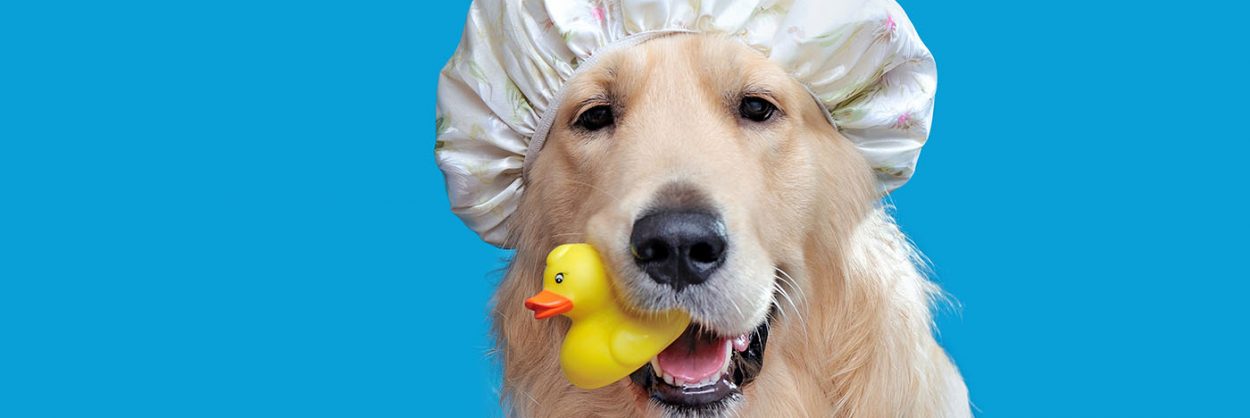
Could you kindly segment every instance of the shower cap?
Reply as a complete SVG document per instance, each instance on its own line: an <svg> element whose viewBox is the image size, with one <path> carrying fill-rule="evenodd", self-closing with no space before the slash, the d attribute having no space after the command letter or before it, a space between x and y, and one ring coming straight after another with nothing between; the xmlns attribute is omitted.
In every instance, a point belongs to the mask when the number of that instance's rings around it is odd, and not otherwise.
<svg viewBox="0 0 1250 418"><path fill-rule="evenodd" d="M803 84L825 111L831 124L860 150L874 170L883 194L900 186L910 178L930 128L936 82L935 62L900 6L893 0L477 0L471 4L460 45L440 74L437 97L435 154L438 166L444 174L453 212L488 243L507 248L509 217L516 211L524 185L523 177L542 146L562 97L562 86L583 67L592 67L596 55L676 33L713 33L731 37L765 54Z"/></svg>

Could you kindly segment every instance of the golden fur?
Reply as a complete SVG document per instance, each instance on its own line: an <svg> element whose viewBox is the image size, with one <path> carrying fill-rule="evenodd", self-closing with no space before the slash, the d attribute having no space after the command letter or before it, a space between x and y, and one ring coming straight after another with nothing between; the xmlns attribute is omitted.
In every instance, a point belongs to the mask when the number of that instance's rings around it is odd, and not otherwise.
<svg viewBox="0 0 1250 418"><path fill-rule="evenodd" d="M743 389L743 400L722 413L733 416L894 417L970 416L966 390L958 372L932 337L930 307L938 290L917 271L914 251L878 202L872 171L851 143L832 128L805 89L760 53L735 41L708 35L677 35L608 54L570 81L547 143L528 174L523 199L512 221L510 242L519 248L496 295L493 316L498 352L504 366L503 401L509 416L560 417L664 416L665 409L654 404L627 379L597 391L582 391L567 383L559 371L558 352L568 319L534 320L521 302L540 289L545 253L560 243L586 241L601 249L610 268L617 273L616 292L631 301L631 278L636 278L627 248L631 222L661 188L675 181L696 185L722 212L735 248L726 278L729 299L741 312L710 312L698 320L724 333L743 332L761 323L774 303L781 312L773 322L760 376ZM580 132L571 125L581 111L598 104L610 104L617 113L617 126L604 133ZM780 109L780 117L757 124L736 116L737 104L743 94L764 95Z"/></svg>

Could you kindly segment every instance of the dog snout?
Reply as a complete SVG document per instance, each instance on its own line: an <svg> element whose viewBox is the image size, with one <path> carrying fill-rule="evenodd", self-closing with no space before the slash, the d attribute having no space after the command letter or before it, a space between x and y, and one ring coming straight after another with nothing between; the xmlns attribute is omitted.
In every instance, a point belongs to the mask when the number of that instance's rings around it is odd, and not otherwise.
<svg viewBox="0 0 1250 418"><path fill-rule="evenodd" d="M719 216L704 211L690 210L663 210L650 213L637 220L634 224L630 240L632 253L635 263L655 281L680 291L688 286L704 283L723 264L728 242L724 224Z"/></svg>

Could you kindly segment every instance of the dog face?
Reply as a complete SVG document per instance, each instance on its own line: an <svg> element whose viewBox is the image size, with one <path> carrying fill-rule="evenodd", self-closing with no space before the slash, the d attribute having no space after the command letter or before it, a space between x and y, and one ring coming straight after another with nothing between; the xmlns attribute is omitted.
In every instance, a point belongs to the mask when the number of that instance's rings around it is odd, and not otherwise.
<svg viewBox="0 0 1250 418"><path fill-rule="evenodd" d="M808 91L762 54L736 41L708 35L674 35L608 54L570 80L547 141L528 177L535 197L523 210L544 210L541 235L562 243L582 239L598 248L614 277L613 288L628 308L641 312L681 309L690 313L696 324L671 347L631 379L658 402L678 410L701 411L730 407L760 371L770 315L780 296L807 292L802 272L810 227L829 224L813 217L839 210L821 206L839 194L859 205L870 192L866 165L845 139L837 135Z"/></svg>
<svg viewBox="0 0 1250 418"><path fill-rule="evenodd" d="M813 100L795 81L759 53L733 41L679 35L613 56L571 81L548 147L574 178L589 184L583 211L585 238L602 251L617 273L618 289L634 307L644 310L686 309L707 329L727 335L746 333L762 322L768 309L777 257L795 244L786 239L785 229L795 224L807 197L802 192L810 163L804 142L809 131L802 110L815 107Z"/></svg>

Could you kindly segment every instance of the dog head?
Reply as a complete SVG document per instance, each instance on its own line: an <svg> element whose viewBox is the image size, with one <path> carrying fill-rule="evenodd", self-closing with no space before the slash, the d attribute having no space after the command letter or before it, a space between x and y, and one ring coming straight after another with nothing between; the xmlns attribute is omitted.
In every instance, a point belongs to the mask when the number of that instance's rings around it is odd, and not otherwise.
<svg viewBox="0 0 1250 418"><path fill-rule="evenodd" d="M695 327L680 340L693 354L707 344L728 344L735 348L727 389L703 398L687 394L690 385L709 383L685 369L671 377L654 370L665 363L654 361L633 380L650 391L652 398L679 408L719 407L735 398L759 370L770 312L783 295L806 292L811 285L803 276L805 252L815 237L833 233L838 220L825 216L859 217L875 192L867 163L830 124L809 91L761 53L733 40L709 35L674 35L603 55L569 81L545 145L527 176L527 194L519 212L525 214L520 247L541 251L550 244L585 240L599 249L613 276L612 286L630 309L646 312L680 309L691 313Z"/></svg>

